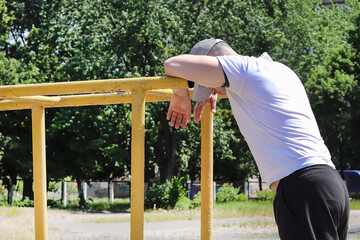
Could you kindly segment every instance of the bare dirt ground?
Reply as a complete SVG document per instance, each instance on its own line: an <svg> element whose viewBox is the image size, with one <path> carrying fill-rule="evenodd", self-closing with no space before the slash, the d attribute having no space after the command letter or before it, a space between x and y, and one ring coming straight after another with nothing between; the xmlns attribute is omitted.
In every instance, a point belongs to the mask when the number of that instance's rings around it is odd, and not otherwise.
<svg viewBox="0 0 360 240"><path fill-rule="evenodd" d="M72 213L49 211L48 215L49 233L49 239L53 240L72 239L94 240L109 239L113 240L118 239L125 240L130 238L130 222L118 222L114 223L113 219L126 217L127 213L92 214L90 213ZM237 218L213 219L213 239L223 240L232 239L261 239L272 240L279 239L275 223L273 217L254 217L250 218ZM200 220L183 220L181 221L172 221L148 223L144 223L144 239L149 240L196 240L200 239ZM348 239L360 239L360 210L351 210L350 225Z"/></svg>

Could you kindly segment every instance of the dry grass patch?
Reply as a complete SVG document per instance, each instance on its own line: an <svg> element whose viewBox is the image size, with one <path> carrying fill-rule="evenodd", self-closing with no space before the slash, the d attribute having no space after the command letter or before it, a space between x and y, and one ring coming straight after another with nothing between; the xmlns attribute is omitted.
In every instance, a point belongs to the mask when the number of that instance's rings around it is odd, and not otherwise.
<svg viewBox="0 0 360 240"><path fill-rule="evenodd" d="M34 239L34 208L27 208L5 207L0 207L0 239L29 240Z"/></svg>

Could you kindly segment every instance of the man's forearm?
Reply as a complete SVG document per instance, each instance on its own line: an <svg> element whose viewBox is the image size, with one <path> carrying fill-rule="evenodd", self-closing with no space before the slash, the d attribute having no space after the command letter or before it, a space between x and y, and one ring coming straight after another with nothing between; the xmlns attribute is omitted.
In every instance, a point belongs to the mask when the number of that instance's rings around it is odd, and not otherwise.
<svg viewBox="0 0 360 240"><path fill-rule="evenodd" d="M186 88L177 88L175 89L171 89L173 90L173 94L175 94L182 97L189 97L189 90Z"/></svg>

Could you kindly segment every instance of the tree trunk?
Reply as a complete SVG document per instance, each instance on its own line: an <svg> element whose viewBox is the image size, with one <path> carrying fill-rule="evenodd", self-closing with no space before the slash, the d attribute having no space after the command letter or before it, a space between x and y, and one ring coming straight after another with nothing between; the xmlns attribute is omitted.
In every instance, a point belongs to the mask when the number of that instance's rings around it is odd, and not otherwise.
<svg viewBox="0 0 360 240"><path fill-rule="evenodd" d="M163 158L163 162L162 167L160 171L160 178L161 182L165 182L166 180L171 178L171 175L175 164L176 158L176 152L177 146L176 139L177 131L173 130L168 136L165 140L166 152L165 158Z"/></svg>
<svg viewBox="0 0 360 240"><path fill-rule="evenodd" d="M12 183L9 183L8 188L8 204L11 205L13 204L13 200L14 186Z"/></svg>
<svg viewBox="0 0 360 240"><path fill-rule="evenodd" d="M257 176L259 176L258 180L259 178L259 190L262 191L263 190L262 183L262 179L260 174Z"/></svg>
<svg viewBox="0 0 360 240"><path fill-rule="evenodd" d="M86 205L86 201L84 197L84 193L83 188L81 183L82 183L81 179L76 179L78 191L79 199L79 203L80 207L85 207Z"/></svg>
<svg viewBox="0 0 360 240"><path fill-rule="evenodd" d="M13 203L14 187L16 184L16 179L17 178L13 179L11 177L7 177L5 178L6 182L5 180L6 187L8 191L8 196L7 203L10 205L14 204Z"/></svg>
<svg viewBox="0 0 360 240"><path fill-rule="evenodd" d="M32 178L28 178L23 180L24 184L23 187L23 196L22 200L25 200L27 198L30 200L34 200L33 186L33 182Z"/></svg>
<svg viewBox="0 0 360 240"><path fill-rule="evenodd" d="M66 207L67 203L67 192L66 185L66 181L63 180L61 186L61 201L64 207Z"/></svg>

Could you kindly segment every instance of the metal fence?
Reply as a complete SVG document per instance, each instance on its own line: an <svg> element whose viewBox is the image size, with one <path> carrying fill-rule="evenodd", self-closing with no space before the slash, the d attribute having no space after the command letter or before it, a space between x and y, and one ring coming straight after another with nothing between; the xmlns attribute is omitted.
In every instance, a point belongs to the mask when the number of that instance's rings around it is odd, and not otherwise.
<svg viewBox="0 0 360 240"><path fill-rule="evenodd" d="M145 102L169 101L173 91L165 89L182 88L187 88L187 81L178 78L166 77L149 77L143 78L112 79L70 82L35 84L0 86L0 98L5 100L0 101L0 111L11 110L32 109L33 160L35 228L35 236L37 240L48 239L47 208L45 136L45 108L81 106L132 103L132 109L131 174L132 178L131 187L131 229L130 234L132 240L143 239L144 225L144 180L145 108ZM201 239L212 239L213 193L213 142L212 115L209 106L206 106L201 121L201 184L202 188L201 207Z"/></svg>

